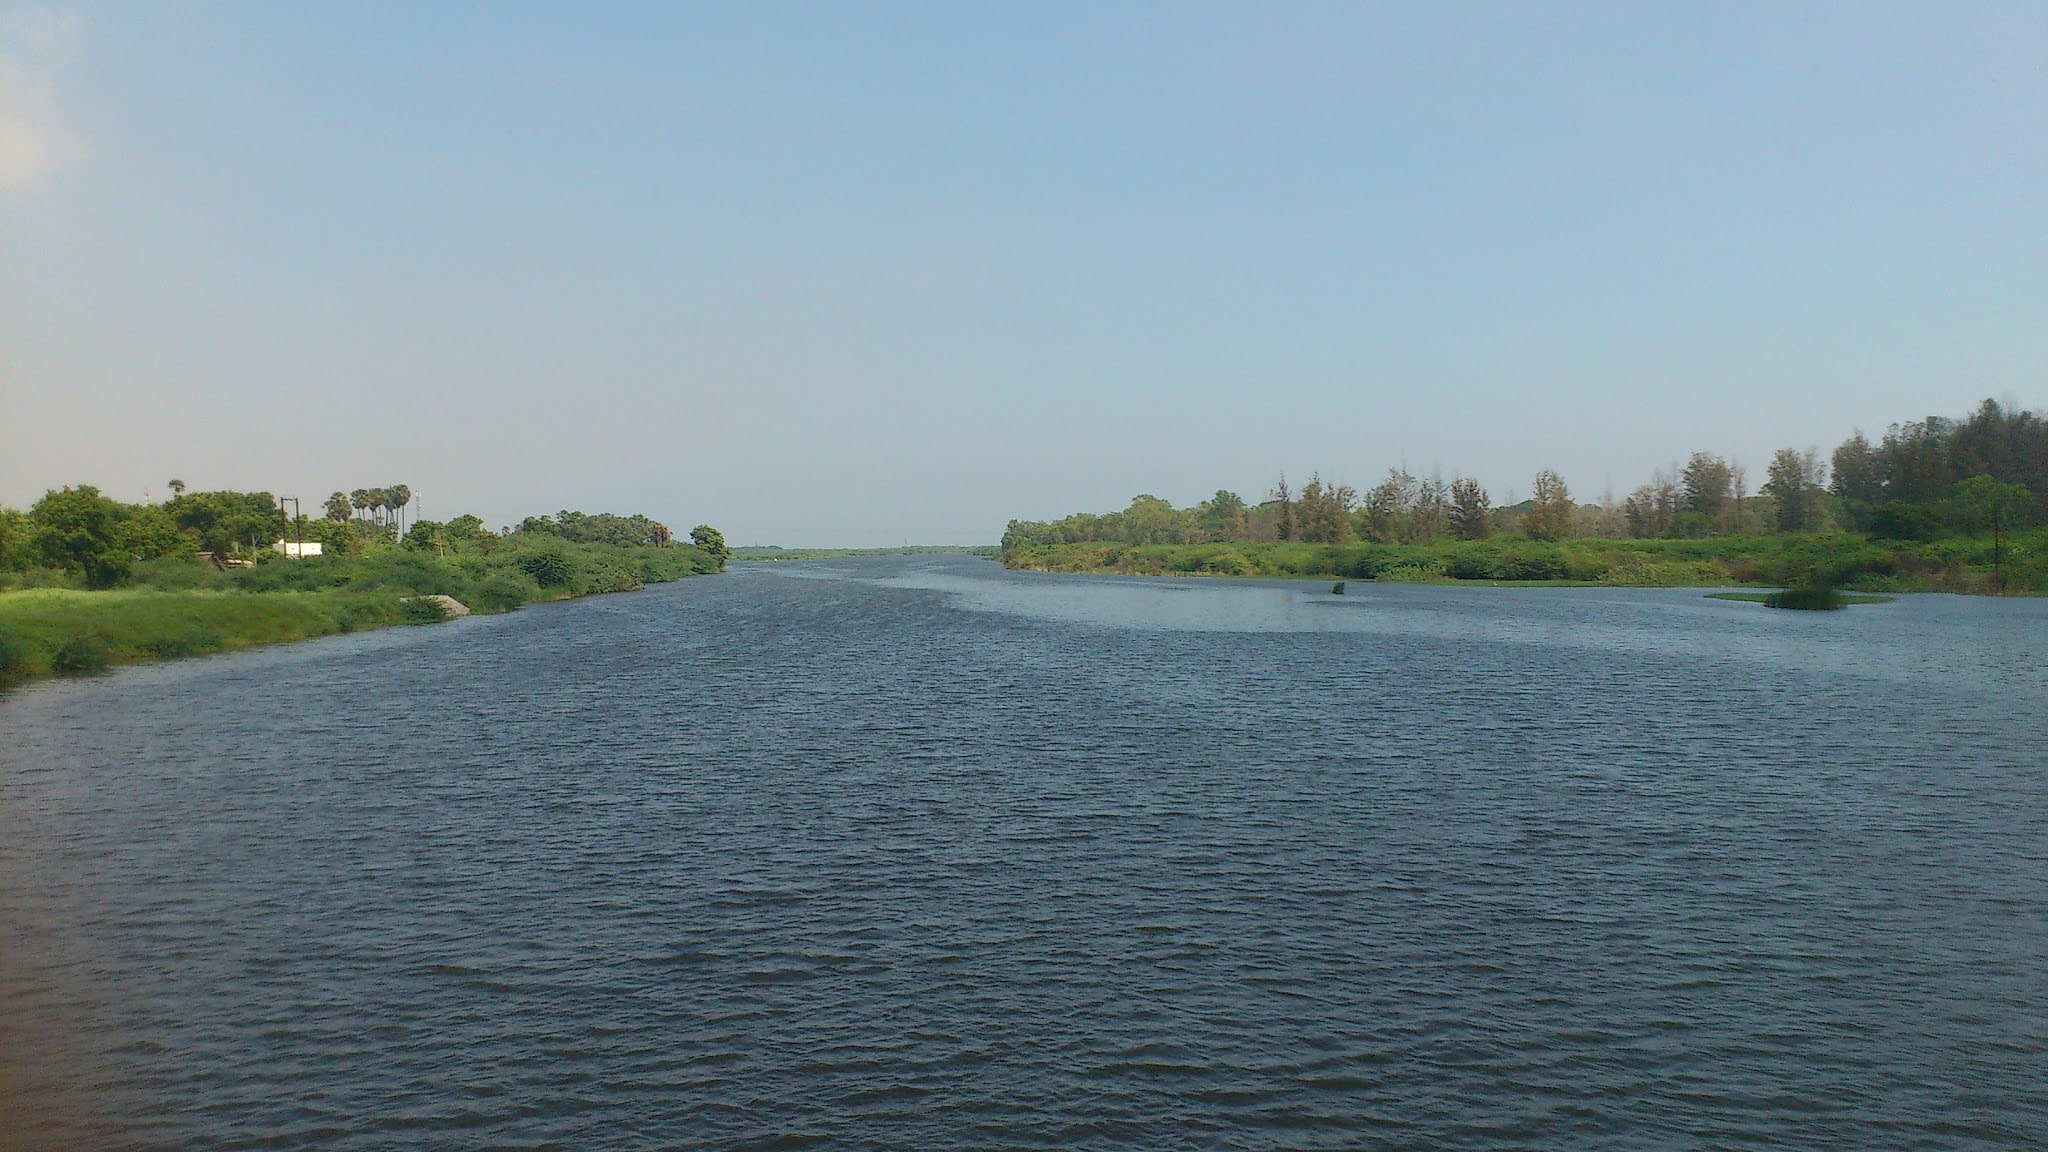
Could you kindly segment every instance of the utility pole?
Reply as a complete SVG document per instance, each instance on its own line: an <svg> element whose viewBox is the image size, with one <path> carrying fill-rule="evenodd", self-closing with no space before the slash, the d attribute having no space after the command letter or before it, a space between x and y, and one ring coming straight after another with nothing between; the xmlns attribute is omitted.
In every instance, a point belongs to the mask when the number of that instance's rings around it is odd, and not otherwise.
<svg viewBox="0 0 2048 1152"><path fill-rule="evenodd" d="M278 501L280 513L283 514L285 504L289 502L293 509L292 522L295 550L295 554L287 552L292 558L303 559L303 519L299 499L294 496L279 496Z"/></svg>

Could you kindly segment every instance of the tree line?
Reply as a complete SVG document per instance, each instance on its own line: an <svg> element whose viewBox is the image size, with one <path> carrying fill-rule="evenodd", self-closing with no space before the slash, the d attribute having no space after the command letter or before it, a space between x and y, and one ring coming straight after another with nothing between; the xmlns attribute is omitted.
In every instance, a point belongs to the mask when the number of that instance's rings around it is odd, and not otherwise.
<svg viewBox="0 0 2048 1152"><path fill-rule="evenodd" d="M1825 458L1816 447L1775 451L1755 489L1744 466L1709 451L1694 452L1684 463L1663 468L1621 500L1579 503L1557 471L1545 469L1534 476L1529 499L1500 507L1472 477L1416 476L1398 466L1364 493L1314 474L1296 489L1282 477L1257 505L1226 489L1186 509L1145 493L1117 512L1076 514L1051 522L1011 520L1003 536L1004 549L1078 543L1189 544L1226 542L1401 543L1483 539L1500 533L1549 542L1574 537L1694 539L1730 535L1854 532L1877 538L1923 541L1958 535L2003 535L2048 521L2048 417L1986 400L1969 417L1935 417L1892 425L1874 445L1859 429Z"/></svg>
<svg viewBox="0 0 2048 1152"><path fill-rule="evenodd" d="M489 553L501 540L558 540L574 544L667 548L675 544L668 527L643 515L590 514L565 510L552 517L531 517L495 533L470 514L443 523L421 520L402 528L402 515L413 496L406 485L333 493L321 517L289 516L280 500L269 492L193 491L174 479L170 501L130 503L113 500L91 484L52 489L26 511L0 508L0 577L12 584L41 570L98 589L124 584L137 564L153 561L240 557L266 561L277 556L269 546L282 539L319 542L330 555L346 555L377 547L448 553ZM722 565L728 554L721 534L706 524L691 532L691 543Z"/></svg>

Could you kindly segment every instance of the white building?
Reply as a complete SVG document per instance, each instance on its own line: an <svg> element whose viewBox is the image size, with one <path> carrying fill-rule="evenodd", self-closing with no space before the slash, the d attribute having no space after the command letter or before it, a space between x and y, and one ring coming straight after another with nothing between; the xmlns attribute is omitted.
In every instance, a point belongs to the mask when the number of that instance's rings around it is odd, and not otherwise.
<svg viewBox="0 0 2048 1152"><path fill-rule="evenodd" d="M319 542L296 542L280 540L271 546L273 550L289 558L295 559L321 555L323 545Z"/></svg>

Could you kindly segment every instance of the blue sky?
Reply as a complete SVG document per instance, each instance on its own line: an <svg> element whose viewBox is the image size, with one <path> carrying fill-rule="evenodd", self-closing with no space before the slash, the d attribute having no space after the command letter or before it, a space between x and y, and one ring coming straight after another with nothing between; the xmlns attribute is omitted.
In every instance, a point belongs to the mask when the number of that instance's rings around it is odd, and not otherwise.
<svg viewBox="0 0 2048 1152"><path fill-rule="evenodd" d="M567 506L721 525L736 543L993 542L1005 521L1117 507L1142 490L1184 505L1226 486L1256 499L1282 470L1370 485L1391 465L1476 475L1502 501L1552 466L1587 500L1702 448L1740 459L1758 479L1769 454L1996 397L2033 408L2048 402L2048 5L961 5L228 5L185 3L0 8L0 503L23 507L50 486L87 481L123 498L162 497L166 479L301 495L406 481L434 519L472 510L495 525Z"/></svg>

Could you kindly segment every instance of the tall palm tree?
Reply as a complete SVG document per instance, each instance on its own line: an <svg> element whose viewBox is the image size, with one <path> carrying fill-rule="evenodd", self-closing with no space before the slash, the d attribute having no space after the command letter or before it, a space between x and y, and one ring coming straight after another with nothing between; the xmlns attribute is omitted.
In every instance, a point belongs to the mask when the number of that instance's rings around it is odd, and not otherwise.
<svg viewBox="0 0 2048 1152"><path fill-rule="evenodd" d="M403 484L399 484L391 487L388 491L394 512L400 513L398 525L399 534L403 536L403 509L410 503L412 494L408 486Z"/></svg>
<svg viewBox="0 0 2048 1152"><path fill-rule="evenodd" d="M349 495L338 491L333 493L327 499L324 507L326 518L337 523L346 521L351 517L353 507Z"/></svg>
<svg viewBox="0 0 2048 1152"><path fill-rule="evenodd" d="M172 493L174 499L181 497L187 487L184 481L175 478L169 481L168 486Z"/></svg>
<svg viewBox="0 0 2048 1152"><path fill-rule="evenodd" d="M353 508L359 515L369 510L372 506L369 490L363 488L359 488L352 491L349 496Z"/></svg>

